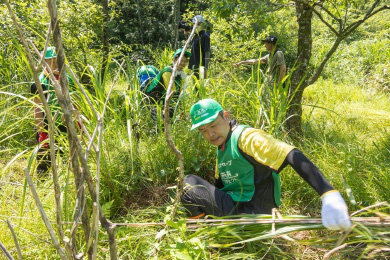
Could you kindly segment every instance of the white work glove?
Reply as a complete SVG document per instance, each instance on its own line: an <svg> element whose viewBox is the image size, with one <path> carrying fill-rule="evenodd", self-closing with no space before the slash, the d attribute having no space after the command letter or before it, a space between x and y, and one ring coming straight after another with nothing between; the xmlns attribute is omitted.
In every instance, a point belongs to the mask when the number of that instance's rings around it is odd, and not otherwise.
<svg viewBox="0 0 390 260"><path fill-rule="evenodd" d="M205 79L206 77L207 69L203 66L201 66L199 70L200 78Z"/></svg>
<svg viewBox="0 0 390 260"><path fill-rule="evenodd" d="M183 80L185 80L187 76L184 71L176 71L176 76L180 75Z"/></svg>
<svg viewBox="0 0 390 260"><path fill-rule="evenodd" d="M326 194L322 198L322 223L327 229L334 230L343 229L341 230L347 231L351 226L351 222L348 213L346 204L339 191L333 191Z"/></svg>

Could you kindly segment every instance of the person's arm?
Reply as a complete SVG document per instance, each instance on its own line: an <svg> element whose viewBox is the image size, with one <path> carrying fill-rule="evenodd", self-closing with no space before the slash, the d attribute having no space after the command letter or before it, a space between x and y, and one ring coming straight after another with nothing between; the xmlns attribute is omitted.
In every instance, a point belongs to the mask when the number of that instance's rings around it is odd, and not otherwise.
<svg viewBox="0 0 390 260"><path fill-rule="evenodd" d="M278 76L278 85L281 84L282 81L286 74L287 66L286 68L286 63L284 57L284 55L282 51L276 51L274 55L275 55L276 60L277 64L279 67L279 75L274 75L277 76Z"/></svg>
<svg viewBox="0 0 390 260"><path fill-rule="evenodd" d="M167 71L163 73L162 76L163 81L165 90L167 91L168 89L169 84L172 74L171 72ZM176 92L176 83L175 81L172 87L172 91L175 92Z"/></svg>
<svg viewBox="0 0 390 260"><path fill-rule="evenodd" d="M38 97L34 97L34 101L37 105L34 109L34 120L37 130L37 132L43 132L44 130L44 111L40 108L44 105Z"/></svg>
<svg viewBox="0 0 390 260"><path fill-rule="evenodd" d="M284 162L280 168L279 171L284 168L288 163L300 176L314 188L321 197L322 203L322 210L321 212L323 225L327 228L333 230L342 229L346 231L351 227L350 219L348 213L347 206L339 191L335 190L324 177L320 171L302 152L297 149L293 149L288 154Z"/></svg>
<svg viewBox="0 0 390 260"><path fill-rule="evenodd" d="M203 69L203 77L204 79L207 78L207 71L209 66L210 56L210 51L206 51L208 52L205 52L205 62L204 66L201 67L201 73L202 71Z"/></svg>
<svg viewBox="0 0 390 260"><path fill-rule="evenodd" d="M265 64L269 62L269 58L270 56L268 53L267 55L262 57L263 58L257 59L252 59L241 61L237 63L233 64L233 65L237 67L244 64L250 64L252 65L260 62L260 64Z"/></svg>
<svg viewBox="0 0 390 260"><path fill-rule="evenodd" d="M315 191L321 196L325 193L329 191L334 190L333 186L327 181L321 172L302 152L295 148L288 153L286 158L279 170L279 173L285 166L289 165L311 186L312 186Z"/></svg>
<svg viewBox="0 0 390 260"><path fill-rule="evenodd" d="M42 109L43 105L43 104L38 95L38 91L37 87L35 83L32 83L30 87L30 91L32 95L35 95L33 99L33 100L36 105L34 108L34 122L38 133L44 131L44 110ZM43 86L43 91L45 91L45 89Z"/></svg>
<svg viewBox="0 0 390 260"><path fill-rule="evenodd" d="M280 71L279 74L279 80L278 84L280 84L285 76L286 75L286 71L287 67L286 69L286 64L282 64L281 66L280 64L279 71Z"/></svg>
<svg viewBox="0 0 390 260"><path fill-rule="evenodd" d="M260 63L266 63L260 59L253 59L248 59L250 60L246 60L235 63L233 65L237 67L241 65L247 64L251 64L252 65L258 63L259 61L260 60Z"/></svg>
<svg viewBox="0 0 390 260"><path fill-rule="evenodd" d="M205 79L207 76L207 71L209 67L209 65L211 54L211 45L210 36L205 32L201 34L201 40L202 54L201 54L204 59L204 64L200 64L200 70L201 76Z"/></svg>
<svg viewBox="0 0 390 260"><path fill-rule="evenodd" d="M44 121L45 115L43 110L42 109L43 104L39 97L35 96L32 100L37 104L34 108L34 121L36 128L36 129L38 136L38 141L39 143L44 142L47 138L48 140L48 135L46 131L45 132ZM34 82L31 86L31 93L37 95L38 91ZM44 143L41 148L48 148L48 143Z"/></svg>

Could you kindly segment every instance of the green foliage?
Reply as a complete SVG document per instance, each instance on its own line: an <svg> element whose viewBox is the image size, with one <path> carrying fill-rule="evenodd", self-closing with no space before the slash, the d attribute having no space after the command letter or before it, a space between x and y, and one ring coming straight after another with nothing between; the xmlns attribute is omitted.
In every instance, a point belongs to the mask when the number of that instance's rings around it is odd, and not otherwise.
<svg viewBox="0 0 390 260"><path fill-rule="evenodd" d="M109 25L111 34L113 38L112 43L122 42L126 44L132 44L135 48L137 44L148 44L157 45L162 42L167 43L172 40L173 22L171 15L172 11L172 5L171 1L149 1L141 0L139 1L116 1L110 3L111 11L111 17Z"/></svg>
<svg viewBox="0 0 390 260"><path fill-rule="evenodd" d="M357 222L350 232L339 235L326 232L321 233L322 239L315 236L321 232L317 231L323 228L321 224L311 223L304 223L311 218L300 216L283 216L279 223L274 225L269 223L267 224L261 221L271 220L271 216L253 215L242 215L238 216L230 216L228 221L225 223L218 221L216 225L202 225L194 232L193 236L201 237L205 244L208 243L211 247L224 248L231 250L238 250L242 251L241 245L245 243L248 247L247 252L247 257L253 256L262 257L268 254L275 258L295 258L289 254L293 243L308 245L317 244L323 249L336 246L342 244L351 247L341 252L337 252L337 257L359 256L364 257L370 253L370 257L379 257L385 255L390 241L387 232L382 233L380 228L374 226L368 227L361 223ZM388 204L379 209L371 210L360 215L369 215L375 213L389 216L385 213L388 209ZM307 230L306 235L314 238L298 238L289 235L295 232L304 230ZM363 242L367 244L366 250L358 250L357 253L355 245ZM374 252L375 245L379 240L385 251L378 250ZM237 218L242 219L233 224L228 222ZM254 219L258 220L258 224L251 224ZM293 218L298 222L287 222ZM306 258L311 259L308 255ZM272 240L269 238L277 238Z"/></svg>
<svg viewBox="0 0 390 260"><path fill-rule="evenodd" d="M328 62L322 74L323 78L332 78L338 82L348 82L352 84L361 84L379 90L388 90L390 81L388 72L390 56L389 49L390 40L387 29L390 25L387 18L388 13L382 11L371 18L346 39ZM326 53L330 48L334 39L334 35L317 19L315 19L313 31L315 31L315 35L313 43L313 66L318 65ZM360 17L361 11L356 11L352 16L349 22L352 22ZM359 1L355 1L359 8L364 8L360 5L366 5L371 3ZM340 14L343 14L341 9Z"/></svg>
<svg viewBox="0 0 390 260"><path fill-rule="evenodd" d="M170 256L171 256L175 259L187 260L196 259L210 259L207 251L208 247L208 243L204 243L199 237L190 235L187 229L187 225L185 219L182 219L177 222L172 221L168 220L166 223L168 227L177 231L177 233L170 237L173 241L169 243L169 246L165 248L165 251L168 251ZM166 230L161 230L157 235L157 237L162 234L166 233Z"/></svg>
<svg viewBox="0 0 390 260"><path fill-rule="evenodd" d="M161 106L147 103L139 88L135 73L139 61L154 64L161 68L171 63L172 50L167 48L172 30L171 17L171 1L139 1L145 8L142 13L144 28L143 40L151 45L141 46L135 1L111 2L109 25L112 51L105 77L101 77L100 39L102 22L101 6L91 1L60 2L61 21L65 50L70 67L90 80L83 83L95 109L101 113L114 77L119 73L119 78L109 99L102 140L102 150L100 202L106 214L115 222L161 222L169 213L165 208L172 203L167 187L175 185L177 177L177 161L166 144L162 126ZM304 136L296 146L310 158L346 199L350 210L356 210L379 201L389 201L390 110L389 103L389 39L387 14L383 13L376 16L346 40L328 63L321 79L304 92ZM288 107L286 96L296 51L296 26L293 8L279 9L278 1L212 1L213 5L221 4L221 10L210 9L202 13L215 25L212 35L212 60L208 79L199 81L189 78L172 121L171 131L175 143L184 156L185 173L194 173L212 182L214 177L215 149L205 142L199 132L190 132L189 107L201 97L216 98L237 122L261 128L284 140L289 140L284 130L285 114ZM49 237L32 200L22 173L27 166L37 182L34 171L37 146L34 140L33 110L36 106L29 92L31 73L7 11L0 5L0 28L0 83L0 187L0 240L9 248L13 248L13 242L4 221L7 216L14 223L26 259L41 259L57 257L53 247L45 242ZM306 231L304 243L311 247L279 240L270 241L269 226L243 226L201 227L194 232L181 220L167 222L170 229L166 237L159 245L161 259L258 259L264 256L276 259L294 259L308 248L312 259L319 259L323 254L317 240L309 237L325 237L334 242L339 233L320 231ZM286 88L277 87L269 95L269 102L259 99L263 90L261 66L233 68L232 64L240 60L263 56L264 48L259 41L269 34L277 34L290 70ZM314 190L288 167L281 175L283 195L281 213L320 216L320 199ZM154 248L159 228L136 228L118 227L116 231L119 257L148 260ZM42 50L49 19L44 1L31 1L27 3L15 2L13 6L29 38ZM349 246L339 253L341 257L354 259L364 250L364 257L381 253L381 248L389 248L388 233L358 226L348 240ZM69 168L66 136L62 136L59 143L66 152L57 158L63 202L63 221L72 221L75 202L75 191L73 175ZM331 32L315 17L313 31L313 66L318 65L332 44ZM55 219L53 181L49 178L38 183L38 192L51 221ZM83 97L77 104L89 133L93 133L97 121L90 106ZM107 258L108 238L103 234L99 234L99 258ZM191 4L187 3L189 17L211 3L196 1ZM346 9L345 1L332 1L340 12ZM96 171L94 155L90 155L89 162L94 178ZM151 119L150 110L155 105L157 109L158 122ZM361 7L362 1L354 1L353 12ZM193 93L196 85L200 90L199 96ZM68 233L72 224L65 224L64 228ZM124 67L118 68L123 59L127 60ZM313 230L313 226L302 229ZM284 229L280 233L293 231Z"/></svg>
<svg viewBox="0 0 390 260"><path fill-rule="evenodd" d="M372 181L377 182L381 179L388 180L382 169L388 168L388 163L379 159L386 155L386 134L390 125L386 115L390 110L387 100L387 95L376 94L374 99L372 93L362 91L360 87L355 87L351 85L335 85L326 81L320 81L318 85L307 88L307 101L317 105L308 110L306 121L310 133L316 133L315 136L308 135L308 144L315 140L325 146L321 149L308 148L315 154L324 158L319 168L326 172L333 173L335 183L341 187L343 178L353 191L359 190L359 186L367 189L360 189L359 195L355 194L359 205L367 205L379 201L388 201L390 198L385 190L387 185L371 186L366 184L366 179L369 175ZM342 134L344 129L348 129L347 135ZM326 98L319 98L319 93ZM313 93L317 93L315 99ZM326 106L327 110L321 109Z"/></svg>
<svg viewBox="0 0 390 260"><path fill-rule="evenodd" d="M102 21L102 7L92 1L72 1L68 3L63 2L59 7L59 11L61 15L61 26L62 36L64 43L65 53L69 61L71 61L77 71L81 71L87 65L97 66L99 64L100 60ZM43 31L39 32L42 34Z"/></svg>

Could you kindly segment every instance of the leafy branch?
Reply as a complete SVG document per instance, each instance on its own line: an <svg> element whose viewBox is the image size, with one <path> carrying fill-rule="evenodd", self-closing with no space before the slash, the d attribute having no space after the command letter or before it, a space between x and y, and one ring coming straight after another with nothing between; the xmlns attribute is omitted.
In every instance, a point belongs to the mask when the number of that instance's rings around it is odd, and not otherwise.
<svg viewBox="0 0 390 260"><path fill-rule="evenodd" d="M335 52L342 41L353 32L362 24L368 19L378 13L382 11L390 9L390 6L385 5L378 7L381 1L382 0L376 0L366 12L364 16L360 19L354 22L347 26L345 20L344 22L324 6L322 1L314 3L313 5L309 5L312 10L325 25L336 35L336 39L333 44L329 51L328 51L315 71L308 81L308 85L313 84L318 79L322 72L327 62L330 58ZM334 20L339 24L339 28L335 29L324 17L316 7L324 11ZM345 16L347 16L348 8L347 8Z"/></svg>

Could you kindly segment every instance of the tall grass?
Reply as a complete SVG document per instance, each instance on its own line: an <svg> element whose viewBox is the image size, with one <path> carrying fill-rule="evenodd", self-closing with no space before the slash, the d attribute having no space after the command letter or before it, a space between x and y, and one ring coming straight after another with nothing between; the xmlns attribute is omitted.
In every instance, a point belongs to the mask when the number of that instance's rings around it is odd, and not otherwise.
<svg viewBox="0 0 390 260"><path fill-rule="evenodd" d="M389 201L389 134L390 128L388 94L368 92L359 86L335 84L331 81L320 81L305 91L304 121L305 137L296 145L308 155L337 189L341 190L351 210L356 210L379 201ZM160 123L150 118L150 106L145 100L145 95L141 93L135 76L136 66L127 58L127 65L120 73L120 79L110 100L104 124L101 176L101 203L107 215L117 222L139 222L162 221L166 215L172 196L165 188L175 186L177 162L167 147ZM197 132L189 132L190 124L189 107L200 98L195 94L195 84L202 88L201 97L215 98L240 123L262 128L285 140L283 128L288 103L286 99L287 88L276 88L271 92L269 107L259 98L263 90L260 70L254 69L252 73L240 75L229 66L219 71L210 71L210 78L200 82L188 77L186 90L181 96L172 123L172 131L175 142L184 155L186 173L195 173L212 182L215 151ZM1 133L0 144L2 148L0 163L2 167L0 189L0 240L9 248L14 248L5 221L7 217L15 226L26 259L52 258L54 249L45 242L48 238L42 222L37 221L38 213L29 194L25 189L22 171L34 154L35 148L31 97L26 90L29 84L10 83L1 87ZM281 240L243 241L265 235L259 226L248 226L202 227L196 231L190 230L183 220L168 223L176 231L169 233L166 239L159 244L162 259L197 259L255 259L263 257L294 259L294 254L308 248L312 253L311 258L315 259L324 254L319 249ZM284 214L320 215L320 200L317 194L289 168L282 173L282 204L280 211ZM159 228L122 228L117 229L118 251L121 256L131 256L135 259L149 259ZM73 178L69 171L67 152L58 159L61 186L63 197L63 220L71 220L75 201ZM112 76L109 70L104 79L99 76L100 69L88 69L93 89L88 94L96 110L100 111L112 82ZM49 178L37 187L50 219L54 220L52 182ZM308 231L296 233L309 241L301 244L314 244L322 247L317 240L310 241L310 237L323 236L329 250L338 233L312 230L311 226ZM387 243L387 234L379 238L375 234L371 239L349 246L343 251L347 258L355 256L352 249L363 251L367 257L373 251L366 246L376 239ZM86 127L91 133L96 122L90 107L84 99L78 99L78 107L85 120ZM374 232L359 226L353 236L368 236ZM120 62L111 59L110 69L115 70ZM95 159L92 155L90 162L92 167ZM66 142L60 142L66 151ZM105 247L104 236L100 246ZM210 249L210 245L222 245ZM99 256L105 257L103 250Z"/></svg>

